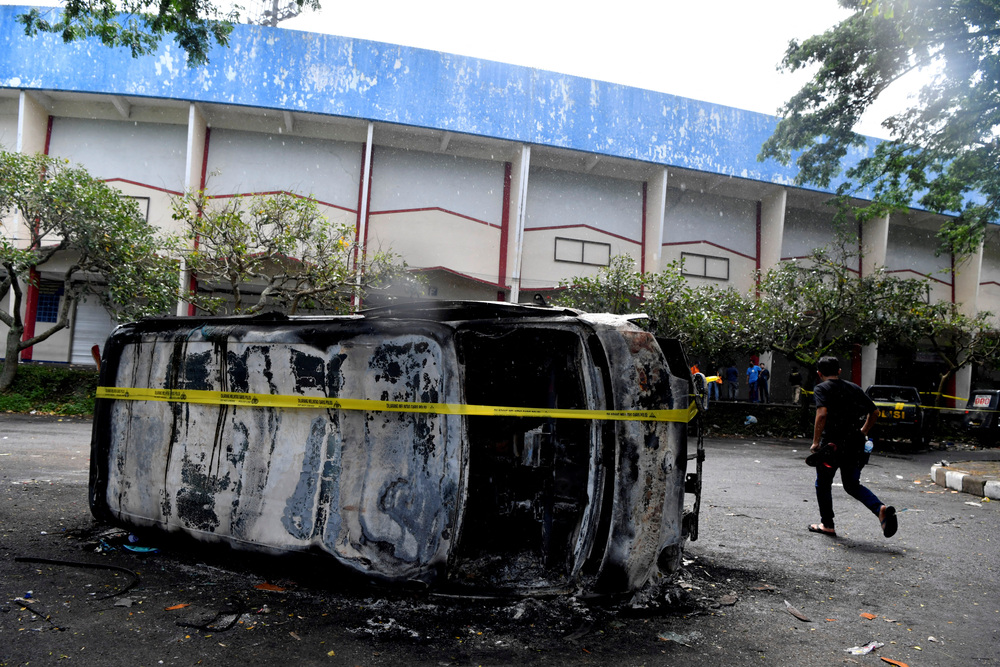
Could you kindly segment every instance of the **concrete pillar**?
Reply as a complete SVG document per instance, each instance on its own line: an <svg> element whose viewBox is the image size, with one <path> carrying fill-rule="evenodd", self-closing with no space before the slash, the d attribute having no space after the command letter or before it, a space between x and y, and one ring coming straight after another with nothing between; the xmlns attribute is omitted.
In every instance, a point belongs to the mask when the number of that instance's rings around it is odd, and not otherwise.
<svg viewBox="0 0 1000 667"><path fill-rule="evenodd" d="M863 223L861 229L861 241L862 263L861 268L863 275L871 275L876 269L885 265L887 255L889 220L889 215L879 218L871 219Z"/></svg>
<svg viewBox="0 0 1000 667"><path fill-rule="evenodd" d="M45 153L48 131L49 112L37 98L25 91L20 91L19 104L16 152L24 154Z"/></svg>
<svg viewBox="0 0 1000 667"><path fill-rule="evenodd" d="M889 220L889 215L880 218L876 218L865 221L861 226L860 233L861 268L862 275L870 275L885 264L887 255ZM875 383L878 359L878 343L872 343L862 347L861 354L861 375L859 384L863 389Z"/></svg>
<svg viewBox="0 0 1000 667"><path fill-rule="evenodd" d="M664 224L668 175L667 168L665 167L656 170L646 182L645 215L645 225L643 231L643 256L642 269L648 273L658 273L661 268L660 264Z"/></svg>
<svg viewBox="0 0 1000 667"><path fill-rule="evenodd" d="M186 148L185 180L184 185L186 192L200 191L205 187L204 178L207 160L209 131L206 120L196 104L190 103L189 110L188 128ZM182 262L180 274L179 289L181 293L187 293L191 290L196 289L196 283L192 279L191 273ZM194 315L194 305L178 300L177 309L177 316ZM192 245L196 242L192 240Z"/></svg>
<svg viewBox="0 0 1000 667"><path fill-rule="evenodd" d="M878 352L878 343L874 343L862 346L861 353L861 375L859 384L863 389L875 383L877 366Z"/></svg>
<svg viewBox="0 0 1000 667"><path fill-rule="evenodd" d="M42 95L20 91L19 100L16 151L22 154L47 153L50 113L43 103L46 98ZM34 279L24 286L24 332L22 340L28 340L34 336L39 295L37 283L37 273L33 268L31 272ZM18 217L14 223L16 237L15 245L24 249L30 245L31 231L27 226L28 222ZM33 348L29 347L21 351L21 360L32 360ZM13 297L10 302L13 309Z"/></svg>
<svg viewBox="0 0 1000 667"><path fill-rule="evenodd" d="M509 274L506 278L506 283L510 285L510 302L515 303L519 302L520 283L526 211L527 189L530 164L530 146L522 145L520 153L512 161L512 166L510 196L510 207L514 213L512 242L508 244L507 270Z"/></svg>
<svg viewBox="0 0 1000 667"><path fill-rule="evenodd" d="M982 270L983 252L982 242L975 252L961 261L955 264L953 279L956 306L960 312L969 317L974 317L978 311L978 296ZM971 391L972 369L970 365L959 370L955 377L955 395L961 398L967 398ZM953 407L961 407L962 402L949 399L949 404Z"/></svg>
<svg viewBox="0 0 1000 667"><path fill-rule="evenodd" d="M787 199L787 191L783 188L765 196L761 200L761 221L760 270L764 274L780 262L782 249L785 214Z"/></svg>

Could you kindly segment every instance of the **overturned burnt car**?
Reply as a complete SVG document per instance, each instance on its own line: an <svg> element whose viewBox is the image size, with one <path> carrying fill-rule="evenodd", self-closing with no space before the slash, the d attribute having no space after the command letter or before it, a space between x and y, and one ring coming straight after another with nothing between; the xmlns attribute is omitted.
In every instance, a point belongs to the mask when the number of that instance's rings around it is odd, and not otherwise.
<svg viewBox="0 0 1000 667"><path fill-rule="evenodd" d="M696 539L702 449L688 450L689 421L695 413L688 365L677 341L658 340L624 316L590 315L566 309L479 302L421 302L338 317L236 317L151 319L118 327L105 345L93 431L89 501L95 517L127 528L178 532L206 541L278 553L317 552L359 576L391 583L414 583L441 591L527 594L562 592L619 593L639 589L658 573L676 571L685 539Z"/></svg>

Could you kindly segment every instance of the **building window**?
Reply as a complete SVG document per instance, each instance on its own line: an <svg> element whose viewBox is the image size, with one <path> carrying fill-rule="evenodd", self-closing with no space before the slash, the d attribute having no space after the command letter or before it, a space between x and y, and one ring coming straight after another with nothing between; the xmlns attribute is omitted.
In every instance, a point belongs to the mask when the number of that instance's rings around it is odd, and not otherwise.
<svg viewBox="0 0 1000 667"><path fill-rule="evenodd" d="M729 280L729 258L681 252L682 274L686 276L723 280Z"/></svg>
<svg viewBox="0 0 1000 667"><path fill-rule="evenodd" d="M143 219L148 223L149 221L150 197L132 196L126 195L125 197L135 202Z"/></svg>
<svg viewBox="0 0 1000 667"><path fill-rule="evenodd" d="M555 242L555 252L554 261L561 262L584 264L598 266L609 266L611 257L611 244L581 240L556 237Z"/></svg>
<svg viewBox="0 0 1000 667"><path fill-rule="evenodd" d="M62 289L57 292L49 293L40 293L38 299L36 315L36 322L55 323L58 319L60 299Z"/></svg>

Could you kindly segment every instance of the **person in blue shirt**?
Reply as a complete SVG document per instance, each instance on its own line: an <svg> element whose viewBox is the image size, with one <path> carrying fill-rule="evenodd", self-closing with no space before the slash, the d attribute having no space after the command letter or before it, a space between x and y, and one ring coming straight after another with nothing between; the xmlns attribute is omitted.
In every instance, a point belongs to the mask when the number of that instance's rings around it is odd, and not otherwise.
<svg viewBox="0 0 1000 667"><path fill-rule="evenodd" d="M758 388L757 385L760 371L760 367L751 361L750 365L747 370L747 374L749 390L749 400L754 403L759 402Z"/></svg>
<svg viewBox="0 0 1000 667"><path fill-rule="evenodd" d="M738 370L735 364L731 364L725 369L726 395L727 400L734 401L737 399L739 376Z"/></svg>

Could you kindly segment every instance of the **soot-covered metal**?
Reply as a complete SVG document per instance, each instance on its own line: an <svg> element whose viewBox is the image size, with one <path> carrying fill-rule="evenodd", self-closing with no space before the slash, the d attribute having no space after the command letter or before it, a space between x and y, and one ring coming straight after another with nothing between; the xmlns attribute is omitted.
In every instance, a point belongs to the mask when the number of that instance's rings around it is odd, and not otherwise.
<svg viewBox="0 0 1000 667"><path fill-rule="evenodd" d="M686 410L691 400L690 378L682 350L674 341L659 341L624 317L501 303L424 302L369 311L350 317L176 318L148 320L116 328L105 347L100 384L119 393L97 401L92 444L90 502L95 516L125 527L180 532L205 541L279 553L315 551L362 577L461 592L544 593L562 591L613 593L638 590L658 571L672 571L679 565L683 540L697 537L697 497L685 507L685 491L700 491L697 474L688 474L687 422L679 421L580 419L552 415L557 410ZM321 399L537 408L537 414L483 414L344 409ZM243 405L127 398L129 390L210 391L244 398ZM298 396L296 407L255 406L259 396Z"/></svg>

